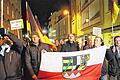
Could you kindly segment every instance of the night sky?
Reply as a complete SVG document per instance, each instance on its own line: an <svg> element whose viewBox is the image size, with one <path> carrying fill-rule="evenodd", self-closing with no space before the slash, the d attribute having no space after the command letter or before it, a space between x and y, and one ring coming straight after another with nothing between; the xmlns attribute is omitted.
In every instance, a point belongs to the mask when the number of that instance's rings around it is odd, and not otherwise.
<svg viewBox="0 0 120 80"><path fill-rule="evenodd" d="M48 19L51 13L53 13L53 12L58 10L62 8L64 6L68 6L69 0L28 0L28 3L34 15L37 15L40 22L41 26L46 26L48 22Z"/></svg>

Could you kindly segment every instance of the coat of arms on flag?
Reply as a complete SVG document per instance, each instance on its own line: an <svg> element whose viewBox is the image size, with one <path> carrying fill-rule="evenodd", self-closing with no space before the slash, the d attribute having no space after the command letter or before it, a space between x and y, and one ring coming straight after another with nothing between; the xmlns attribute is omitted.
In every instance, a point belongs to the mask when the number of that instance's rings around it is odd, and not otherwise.
<svg viewBox="0 0 120 80"><path fill-rule="evenodd" d="M75 56L64 57L62 58L63 62L63 77L66 78L71 78L69 79L73 78L76 78L80 76L81 74L80 75L80 70L84 70L86 66L87 62L90 58L90 54L83 54L85 55Z"/></svg>

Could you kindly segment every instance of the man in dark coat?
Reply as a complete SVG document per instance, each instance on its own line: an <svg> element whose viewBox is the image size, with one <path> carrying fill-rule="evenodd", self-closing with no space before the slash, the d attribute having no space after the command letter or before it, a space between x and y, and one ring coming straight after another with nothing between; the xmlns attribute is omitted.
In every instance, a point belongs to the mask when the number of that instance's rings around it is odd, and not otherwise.
<svg viewBox="0 0 120 80"><path fill-rule="evenodd" d="M0 56L0 80L5 80L6 76L4 68L3 60L3 56L1 54Z"/></svg>
<svg viewBox="0 0 120 80"><path fill-rule="evenodd" d="M5 80L21 80L22 73L21 62L21 56L23 48L23 44L22 44L21 40L20 40L13 34L9 32L3 28L0 28L0 33L3 37L3 45L1 46L2 48L1 53L4 58L3 61L4 67L6 78ZM0 80L2 80L1 78Z"/></svg>
<svg viewBox="0 0 120 80"><path fill-rule="evenodd" d="M29 45L26 49L25 55L26 65L29 72L28 74L30 75L29 79L26 80L38 80L37 76L39 71L41 60L41 52L47 51L51 51L49 47L50 46L44 43L40 42L40 40L39 36L37 32L32 32L31 37L32 42L30 43L30 47Z"/></svg>
<svg viewBox="0 0 120 80"><path fill-rule="evenodd" d="M3 61L4 57L2 51L2 47L1 47L3 44L2 36L1 35L0 42L0 78L1 80L5 80L6 77L4 67Z"/></svg>
<svg viewBox="0 0 120 80"><path fill-rule="evenodd" d="M61 52L66 52L79 51L79 45L76 41L75 43L75 34L72 34L72 33L68 35L68 41L64 44L63 45L61 48Z"/></svg>
<svg viewBox="0 0 120 80"><path fill-rule="evenodd" d="M120 36L116 36L115 38L114 36L114 41L115 45L110 47L110 50L113 56L114 56L114 60L108 63L108 73L110 77L110 80L120 80Z"/></svg>

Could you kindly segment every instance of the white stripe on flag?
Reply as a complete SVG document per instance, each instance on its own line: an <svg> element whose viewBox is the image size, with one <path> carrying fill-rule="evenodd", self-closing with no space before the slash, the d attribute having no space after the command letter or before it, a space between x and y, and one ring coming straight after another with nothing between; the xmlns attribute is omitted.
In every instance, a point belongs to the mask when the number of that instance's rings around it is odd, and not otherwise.
<svg viewBox="0 0 120 80"><path fill-rule="evenodd" d="M80 56L77 56L77 65L80 65L80 60L81 60Z"/></svg>

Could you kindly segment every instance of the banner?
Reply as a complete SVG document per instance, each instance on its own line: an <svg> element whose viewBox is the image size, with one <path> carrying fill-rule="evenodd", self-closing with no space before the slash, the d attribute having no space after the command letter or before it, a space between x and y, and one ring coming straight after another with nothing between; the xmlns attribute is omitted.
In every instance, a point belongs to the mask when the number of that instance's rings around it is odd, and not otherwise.
<svg viewBox="0 0 120 80"><path fill-rule="evenodd" d="M68 52L50 52L42 53L41 63L39 72L38 77L40 80L44 79L42 80L66 80L70 79L75 80L99 80L99 76L100 78L102 64L105 56L106 50L107 47L105 46L100 46L102 47L91 49L86 50L82 51Z"/></svg>

